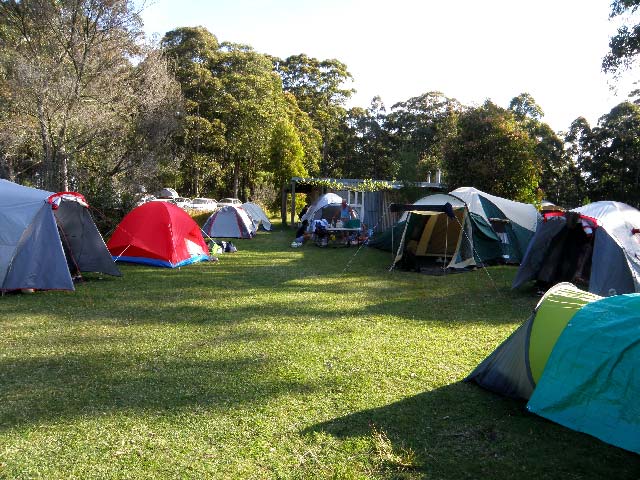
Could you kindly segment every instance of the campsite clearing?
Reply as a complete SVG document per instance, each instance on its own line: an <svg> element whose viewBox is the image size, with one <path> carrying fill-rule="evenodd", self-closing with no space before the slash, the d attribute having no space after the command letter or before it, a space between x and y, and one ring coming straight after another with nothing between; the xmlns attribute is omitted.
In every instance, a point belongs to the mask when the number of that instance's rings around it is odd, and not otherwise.
<svg viewBox="0 0 640 480"><path fill-rule="evenodd" d="M198 263L181 269L162 269L144 265L122 265L123 279L88 275L73 293L51 291L0 297L0 478L301 478L435 478L636 479L640 470L640 457L527 413L522 402L510 400L461 381L471 370L528 317L538 299L531 290L510 291L516 267L490 267L491 280L485 271L436 277L396 271L389 274L390 253L372 249L322 249L309 244L295 250L289 247L293 231L276 226L274 233L260 233L251 241L237 241L238 253L222 255L217 263Z"/></svg>

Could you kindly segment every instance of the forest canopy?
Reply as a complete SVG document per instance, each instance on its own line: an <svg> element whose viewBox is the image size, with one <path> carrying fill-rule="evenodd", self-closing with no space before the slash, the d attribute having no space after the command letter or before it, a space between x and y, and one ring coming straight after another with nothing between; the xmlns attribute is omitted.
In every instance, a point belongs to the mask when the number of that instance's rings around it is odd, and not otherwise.
<svg viewBox="0 0 640 480"><path fill-rule="evenodd" d="M640 206L640 106L630 98L603 115L593 127L580 116L563 132L555 132L544 120L544 110L528 92L516 93L509 105L500 106L487 99L478 105L465 105L442 92L432 90L389 106L378 96L367 106L353 106L350 68L338 59L317 59L303 53L281 58L258 52L248 45L225 42L203 27L181 27L166 33L156 45L145 40L140 14L130 0L0 0L0 177L54 191L78 190L103 210L125 211L144 193L171 186L186 196L233 197L257 201L268 207L277 204L280 190L292 175L419 182L440 169L448 189L469 185L517 200L535 202L544 199L569 208L588 200L610 199ZM603 70L616 73L632 64L640 50L640 26L620 27L603 62ZM640 1L618 0L612 4L611 17L637 11Z"/></svg>

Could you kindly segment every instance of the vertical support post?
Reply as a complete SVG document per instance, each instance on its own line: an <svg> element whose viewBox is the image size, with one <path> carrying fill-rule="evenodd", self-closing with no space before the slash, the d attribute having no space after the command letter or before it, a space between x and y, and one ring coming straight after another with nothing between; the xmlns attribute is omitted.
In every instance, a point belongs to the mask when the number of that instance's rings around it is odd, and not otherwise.
<svg viewBox="0 0 640 480"><path fill-rule="evenodd" d="M295 183L293 180L291 183L291 197L292 195L291 204L291 226L295 228L295 215L296 211L295 207L296 202L295 187Z"/></svg>
<svg viewBox="0 0 640 480"><path fill-rule="evenodd" d="M286 188L286 184L283 184L281 188L281 216L282 224L285 228L286 227L287 223L286 206L287 208L286 198L287 192Z"/></svg>

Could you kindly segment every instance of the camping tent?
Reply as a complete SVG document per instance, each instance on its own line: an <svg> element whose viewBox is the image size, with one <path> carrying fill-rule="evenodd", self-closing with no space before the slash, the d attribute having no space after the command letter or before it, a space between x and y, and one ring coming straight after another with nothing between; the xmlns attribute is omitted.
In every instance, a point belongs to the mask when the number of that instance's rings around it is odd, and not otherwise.
<svg viewBox="0 0 640 480"><path fill-rule="evenodd" d="M242 206L249 216L252 221L254 225L254 229L256 230L259 228L260 224L264 230L269 231L271 230L271 224L268 217L260 206L254 203L250 202L245 202Z"/></svg>
<svg viewBox="0 0 640 480"><path fill-rule="evenodd" d="M312 204L308 208L306 213L301 217L301 221L307 220L310 226L312 225L314 220L318 220L322 218L328 218L322 216L323 208L329 205L340 205L343 199L339 195L332 193L328 193L323 195L322 195ZM329 210L324 213L328 214Z"/></svg>
<svg viewBox="0 0 640 480"><path fill-rule="evenodd" d="M174 198L179 197L179 196L178 192L174 189L173 188L166 187L162 189L161 189L156 196L160 198Z"/></svg>
<svg viewBox="0 0 640 480"><path fill-rule="evenodd" d="M484 236L474 239L474 247L481 261L495 261L501 258L508 263L520 263L531 239L535 233L540 217L534 205L514 201L488 194L472 187L461 187L449 193L465 202L473 219L475 224L486 224L493 230L494 238L484 238ZM498 241L494 240L497 235Z"/></svg>
<svg viewBox="0 0 640 480"><path fill-rule="evenodd" d="M156 202L152 201L135 208L127 214L116 228L107 245L115 260L119 261L174 268L204 260L208 260L207 249L198 225L184 210L169 202Z"/></svg>
<svg viewBox="0 0 640 480"><path fill-rule="evenodd" d="M471 246L472 238L472 228L468 210L465 203L453 196L446 194L436 194L424 198L409 206L396 207L400 210L408 210L406 220L400 223L405 227L401 230L391 230L392 239L390 244L397 245L395 249L394 265L399 264L406 268L423 270L439 262L438 269L449 268L462 268L476 264ZM379 238L372 246L382 246ZM395 240L397 233L399 238Z"/></svg>
<svg viewBox="0 0 640 480"><path fill-rule="evenodd" d="M473 188L464 187L447 194L435 194L422 198L406 209L414 212L404 214L398 223L386 232L373 238L369 244L375 247L397 252L395 262L402 260L402 265L409 268L421 268L429 256L446 262L443 266L458 268L491 262L504 261L511 263L519 263L538 222L538 214L534 206L512 201L486 194ZM440 220L432 219L430 225L427 218L417 219L417 211L432 206L431 214L423 213L418 215L433 217L434 213L438 212ZM447 222L447 218L442 212L442 207L448 203L456 210L456 217ZM412 240L423 247L411 252ZM430 242L434 247L427 247ZM409 248L409 255L404 254ZM444 236L446 230L448 235Z"/></svg>
<svg viewBox="0 0 640 480"><path fill-rule="evenodd" d="M246 211L240 206L230 205L226 205L212 214L207 220L203 228L204 233L210 237L225 238L238 238L251 239L255 234L256 228Z"/></svg>
<svg viewBox="0 0 640 480"><path fill-rule="evenodd" d="M613 202L596 202L567 212L545 212L544 221L531 242L513 283L513 289L521 286L527 281L535 279L544 287L562 281L578 281L588 285L589 291L602 295L606 295L636 292L640 291L640 211L623 203Z"/></svg>
<svg viewBox="0 0 640 480"><path fill-rule="evenodd" d="M532 316L523 324L474 370L465 380L475 382L488 389L511 397L529 400L527 408L531 411L573 429L593 435L609 443L640 453L640 408L636 400L640 395L640 377L636 371L640 358L640 335L637 330L640 319L640 294L622 295L605 298L579 290L571 284L561 283L549 290L538 304Z"/></svg>
<svg viewBox="0 0 640 480"><path fill-rule="evenodd" d="M120 275L88 210L88 204L82 195L74 192L54 193L22 186L7 180L0 180L0 290L31 289L51 289L74 290L72 275L81 272L98 272L116 276Z"/></svg>

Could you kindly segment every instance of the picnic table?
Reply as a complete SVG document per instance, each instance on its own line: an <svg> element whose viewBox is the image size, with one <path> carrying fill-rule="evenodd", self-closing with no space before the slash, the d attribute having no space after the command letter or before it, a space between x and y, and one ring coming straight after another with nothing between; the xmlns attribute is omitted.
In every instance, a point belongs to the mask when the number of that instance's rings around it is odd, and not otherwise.
<svg viewBox="0 0 640 480"><path fill-rule="evenodd" d="M323 247L331 246L332 247L346 247L350 246L352 242L352 238L355 238L356 243L360 241L358 239L361 228L359 227L331 227L325 228L323 233L319 235L316 233L316 245Z"/></svg>

